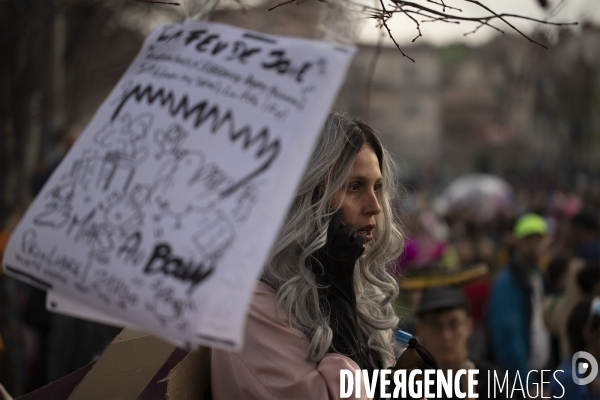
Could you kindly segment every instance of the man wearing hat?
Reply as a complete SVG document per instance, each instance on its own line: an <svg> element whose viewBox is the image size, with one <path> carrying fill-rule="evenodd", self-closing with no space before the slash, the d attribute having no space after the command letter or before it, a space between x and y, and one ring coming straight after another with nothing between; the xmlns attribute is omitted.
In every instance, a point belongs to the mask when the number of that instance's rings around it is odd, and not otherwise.
<svg viewBox="0 0 600 400"><path fill-rule="evenodd" d="M515 240L513 257L507 266L502 269L496 278L490 296L488 321L492 360L508 371L514 383L518 373L524 389L527 384L528 371L547 369L550 356L550 337L543 320L543 305L544 287L542 274L538 267L543 237L547 234L548 228L544 219L537 214L529 213L518 218L513 229L513 235ZM530 377L529 386L532 382Z"/></svg>
<svg viewBox="0 0 600 400"><path fill-rule="evenodd" d="M416 334L422 338L423 343L438 362L439 368L444 371L451 370L455 373L462 369L476 369L480 371L477 377L478 384L476 390L480 398L488 398L488 387L493 390L488 379L488 371L496 371L497 376L503 379L504 371L498 371L491 363L469 357L468 342L473 330L473 319L470 313L469 304L466 298L460 290L449 287L436 287L424 291L416 315L417 319L415 324ZM496 392L496 398L505 398L505 393ZM462 390L466 389L466 382L461 382ZM493 381L494 375L489 375Z"/></svg>

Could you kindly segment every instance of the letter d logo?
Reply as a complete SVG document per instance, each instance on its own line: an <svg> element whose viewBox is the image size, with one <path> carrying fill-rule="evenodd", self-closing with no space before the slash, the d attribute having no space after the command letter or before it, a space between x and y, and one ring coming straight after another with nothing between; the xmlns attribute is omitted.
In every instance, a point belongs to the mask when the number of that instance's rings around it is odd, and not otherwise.
<svg viewBox="0 0 600 400"><path fill-rule="evenodd" d="M572 360L572 377L576 385L586 385L590 383L595 379L598 374L598 364L595 358L591 354L586 352L581 351L574 354ZM581 375L585 375L588 370L589 374L587 377L579 378L578 374ZM584 359L587 361L585 362L576 363L580 359Z"/></svg>

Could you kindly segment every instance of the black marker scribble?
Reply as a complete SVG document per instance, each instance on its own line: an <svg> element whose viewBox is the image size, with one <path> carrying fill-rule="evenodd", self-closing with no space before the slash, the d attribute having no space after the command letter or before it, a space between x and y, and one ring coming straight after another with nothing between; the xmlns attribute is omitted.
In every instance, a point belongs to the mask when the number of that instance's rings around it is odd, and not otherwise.
<svg viewBox="0 0 600 400"><path fill-rule="evenodd" d="M90 284L91 288L98 297L108 304L114 302L116 306L124 310L129 306L133 306L137 304L139 300L139 296L135 292L129 285L128 283L118 276L103 269L95 270L94 277Z"/></svg>
<svg viewBox="0 0 600 400"><path fill-rule="evenodd" d="M98 184L104 191L108 191L114 189L122 191L126 191L133 180L136 170L136 163L121 153L115 151L113 152L106 153L102 161L98 178Z"/></svg>
<svg viewBox="0 0 600 400"><path fill-rule="evenodd" d="M98 155L98 152L90 149L85 149L79 158L74 161L69 171L62 178L73 183L83 188L86 194L91 187L99 187L104 183L96 176L98 171L102 168L102 164L107 156L103 155ZM92 201L93 197L88 194L85 195L88 204Z"/></svg>
<svg viewBox="0 0 600 400"><path fill-rule="evenodd" d="M288 74L293 76L298 83L302 83L304 80L304 75L312 66L314 62L305 62L300 66L294 65L292 60L286 54L286 50L282 49L278 49L276 50L272 50L268 55L272 58L267 62L261 63L261 66L266 69L272 69L281 75Z"/></svg>
<svg viewBox="0 0 600 400"><path fill-rule="evenodd" d="M241 140L243 151L249 150L251 147L255 148L255 158L264 160L257 168L222 191L220 196L227 197L243 186L267 170L279 154L281 147L279 139L270 138L269 128L265 127L257 133L253 133L251 126L247 124L238 129L235 124L232 110L228 109L222 112L217 104L211 104L206 100L191 104L187 95L183 95L178 102L173 91L162 88L156 89L150 84L145 85L137 84L132 89L125 93L112 115L111 120L118 118L123 107L132 99L139 103L145 101L150 105L157 103L162 107L166 107L172 118L179 115L185 120L193 118L194 127L199 128L210 119L209 133L215 134L224 127L232 144Z"/></svg>
<svg viewBox="0 0 600 400"><path fill-rule="evenodd" d="M87 278L95 262L96 263L107 267L110 263L111 259L108 254L108 251L100 250L91 247L88 253L88 258L82 274L77 284L81 287L77 288L86 292L89 288L86 283L87 282Z"/></svg>
<svg viewBox="0 0 600 400"><path fill-rule="evenodd" d="M239 224L245 222L249 218L252 213L252 209L259 199L259 191L258 186L254 183L245 186L236 196L234 208L230 211L234 221Z"/></svg>
<svg viewBox="0 0 600 400"><path fill-rule="evenodd" d="M50 200L45 206L46 209L34 217L33 221L35 225L48 227L55 229L59 229L65 226L68 222L70 218L72 210L72 201L75 194L75 183L71 182L63 183L56 186L49 191L48 196Z"/></svg>
<svg viewBox="0 0 600 400"><path fill-rule="evenodd" d="M117 235L114 228L104 222L99 222L95 220L97 210L93 209L82 217L78 215L74 215L65 233L68 238L74 231L73 239L74 243L79 243L88 246L88 251L87 260L80 275L77 289L83 292L87 291L86 281L89 273L92 269L94 262L104 265L109 265L111 258L111 253L114 249L116 245Z"/></svg>
<svg viewBox="0 0 600 400"><path fill-rule="evenodd" d="M183 260L183 257L173 254L170 244L166 243L160 243L155 245L154 250L150 258L143 271L146 274L151 275L159 273L167 276L171 276L175 279L185 282L190 282L190 286L187 293L190 294L194 291L198 284L207 278L214 272L215 264L212 260L203 261L196 261L192 259Z"/></svg>
<svg viewBox="0 0 600 400"><path fill-rule="evenodd" d="M273 38L269 37L265 37L254 33L245 32L243 36L246 38L258 40L268 43L275 44L278 42Z"/></svg>
<svg viewBox="0 0 600 400"><path fill-rule="evenodd" d="M107 152L102 156L97 179L97 185L105 191L118 190L123 192L127 191L134 178L137 167L145 160L149 152L145 139L153 123L154 117L152 113L146 112L132 118L131 113L126 113L106 124L94 135L94 142ZM81 162L86 162L85 158Z"/></svg>
<svg viewBox="0 0 600 400"><path fill-rule="evenodd" d="M118 228L123 235L127 235L136 230L142 227L144 219L144 213L142 210L149 199L151 194L151 189L150 185L137 184L128 194L116 192L110 195L104 212L105 220L109 223Z"/></svg>
<svg viewBox="0 0 600 400"><path fill-rule="evenodd" d="M216 264L223 255L225 251L235 240L235 227L224 213L218 210L210 218L203 220L199 230L191 236L192 242L204 257L213 260Z"/></svg>
<svg viewBox="0 0 600 400"><path fill-rule="evenodd" d="M151 285L151 289L155 290L153 301L145 306L164 327L168 323L180 320L184 316L185 312L196 309L193 299L188 297L184 298L177 297L177 292L173 287L165 286L159 279ZM187 330L189 324L185 321L180 321L176 324L176 328L181 331Z"/></svg>
<svg viewBox="0 0 600 400"><path fill-rule="evenodd" d="M190 135L179 123L172 123L166 130L160 129L156 129L154 136L154 143L159 147L160 151L156 154L156 158L159 159L165 155L176 155L181 153L181 143Z"/></svg>
<svg viewBox="0 0 600 400"><path fill-rule="evenodd" d="M155 199L161 210L158 220L167 217L174 218L176 229L181 229L185 220L194 213L206 214L214 210L219 203L221 190L229 186L234 180L215 163L204 164L204 155L199 151L185 151L175 158L169 160L159 168L159 172L155 182L156 195ZM180 196L179 193L189 193L189 196Z"/></svg>
<svg viewBox="0 0 600 400"><path fill-rule="evenodd" d="M229 175L215 163L211 163L201 168L203 169L190 180L190 185L198 186L198 190L194 191L193 195L196 199L200 199L212 193L221 191L225 187L227 187L233 183L233 179L229 177Z"/></svg>
<svg viewBox="0 0 600 400"><path fill-rule="evenodd" d="M168 216L174 219L177 227L181 227L181 223L182 219L191 214L198 205L193 196L181 196L181 193L187 192L197 178L201 173L205 162L205 157L203 153L199 151L183 151L173 157L168 158L159 168L157 176L154 183L154 190L156 193L155 201L159 204L162 216Z"/></svg>
<svg viewBox="0 0 600 400"><path fill-rule="evenodd" d="M118 258L122 259L124 262L133 264L134 265L138 265L142 261L145 256L145 252L141 251L141 246L143 239L142 233L138 231L127 236L117 250L116 254Z"/></svg>
<svg viewBox="0 0 600 400"><path fill-rule="evenodd" d="M37 237L37 232L33 229L28 229L24 231L21 241L21 249L23 254L36 260L39 262L42 268L50 268L61 274L66 273L76 278L81 273L83 266L81 262L75 258L69 255L59 253L57 247L55 246L48 250L43 249L38 242Z"/></svg>
<svg viewBox="0 0 600 400"><path fill-rule="evenodd" d="M115 233L113 228L105 222L98 222L93 219L97 210L92 210L81 219L78 214L73 217L66 231L67 237L76 228L74 236L74 243L82 242L92 247L92 249L107 252L113 250L115 246L115 241L114 237Z"/></svg>
<svg viewBox="0 0 600 400"><path fill-rule="evenodd" d="M263 50L259 47L251 47L244 41L237 40L232 43L220 40L221 36L217 33L211 33L205 29L192 30L187 32L187 36L184 41L186 47L194 42L196 51L200 53L209 53L214 56L229 48L230 50L225 60L230 61L236 60L242 64L246 64L249 58L256 54L258 54ZM180 32L170 36L163 33L156 41L169 41L173 35L180 36Z"/></svg>
<svg viewBox="0 0 600 400"><path fill-rule="evenodd" d="M122 155L126 156L138 165L144 160L147 155L148 151L147 147L143 144L144 139L153 123L154 118L151 113L147 112L139 115L132 119L131 113L125 113L118 118L111 118L111 121L95 134L94 141L102 147L112 152L116 152Z"/></svg>

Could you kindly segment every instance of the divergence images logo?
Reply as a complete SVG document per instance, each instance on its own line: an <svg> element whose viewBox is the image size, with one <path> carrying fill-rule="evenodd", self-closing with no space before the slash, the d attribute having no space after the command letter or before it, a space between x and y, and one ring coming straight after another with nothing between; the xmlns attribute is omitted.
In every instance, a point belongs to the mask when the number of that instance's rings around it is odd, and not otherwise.
<svg viewBox="0 0 600 400"><path fill-rule="evenodd" d="M574 382L578 385L586 385L590 383L595 379L598 374L598 364L595 358L589 353L581 351L574 354L572 360L572 377ZM589 371L589 376L580 378L579 376L585 376Z"/></svg>

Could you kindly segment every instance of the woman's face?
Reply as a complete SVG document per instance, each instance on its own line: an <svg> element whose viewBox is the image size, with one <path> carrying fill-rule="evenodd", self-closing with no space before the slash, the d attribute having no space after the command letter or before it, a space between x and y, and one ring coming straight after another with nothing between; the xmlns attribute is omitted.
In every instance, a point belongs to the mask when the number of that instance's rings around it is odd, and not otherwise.
<svg viewBox="0 0 600 400"><path fill-rule="evenodd" d="M335 194L332 201L333 208L342 207L344 211L343 223L352 224L356 225L358 229L357 234L366 235L365 252L368 251L369 244L373 239L373 229L375 228L377 215L382 211L378 199L378 193L382 185L382 178L378 159L371 146L365 143L359 151L355 159L346 185Z"/></svg>

